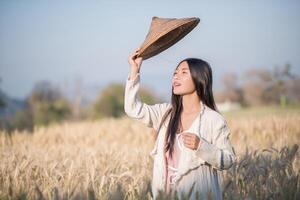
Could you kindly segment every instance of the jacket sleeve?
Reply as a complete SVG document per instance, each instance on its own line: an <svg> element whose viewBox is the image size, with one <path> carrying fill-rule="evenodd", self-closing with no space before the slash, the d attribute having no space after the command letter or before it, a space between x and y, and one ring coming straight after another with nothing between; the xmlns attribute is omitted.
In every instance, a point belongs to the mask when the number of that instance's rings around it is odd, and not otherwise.
<svg viewBox="0 0 300 200"><path fill-rule="evenodd" d="M219 170L223 170L228 169L236 162L236 155L234 149L231 144L229 138L230 134L230 130L227 125L225 119L217 120L217 123L214 124L213 133L214 136L213 143L209 143L208 141L201 137L199 145L197 151L196 149L196 154L204 160L213 167Z"/></svg>
<svg viewBox="0 0 300 200"><path fill-rule="evenodd" d="M140 73L138 73L134 79L130 80L128 75L125 88L124 107L125 113L130 117L135 119L156 130L158 130L158 127L162 118L162 116L167 109L170 104L168 103L158 103L153 105L149 105L141 101L140 97L138 93L140 86Z"/></svg>

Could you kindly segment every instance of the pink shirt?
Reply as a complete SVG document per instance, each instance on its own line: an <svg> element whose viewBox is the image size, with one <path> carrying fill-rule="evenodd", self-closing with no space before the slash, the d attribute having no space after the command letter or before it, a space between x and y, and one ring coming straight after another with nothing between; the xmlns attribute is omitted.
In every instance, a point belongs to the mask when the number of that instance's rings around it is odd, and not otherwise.
<svg viewBox="0 0 300 200"><path fill-rule="evenodd" d="M169 192L172 185L174 185L176 180L177 169L178 163L182 149L183 144L184 146L182 139L182 135L177 133L175 139L174 144L174 148L172 156L172 157L173 158L169 157L169 152L170 151L166 152L166 160L167 168L166 166L167 184L167 192Z"/></svg>

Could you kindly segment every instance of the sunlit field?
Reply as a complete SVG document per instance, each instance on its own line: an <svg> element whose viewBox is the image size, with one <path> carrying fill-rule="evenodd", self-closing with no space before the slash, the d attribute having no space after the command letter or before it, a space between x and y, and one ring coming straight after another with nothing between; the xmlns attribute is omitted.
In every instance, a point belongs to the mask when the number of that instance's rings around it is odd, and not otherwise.
<svg viewBox="0 0 300 200"><path fill-rule="evenodd" d="M45 128L35 128L34 133L16 132L9 135L2 131L0 135L0 199L147 199L151 199L152 158L149 154L154 144L154 135L151 129L139 122L127 117L119 119L109 118L97 121L71 122L55 125ZM240 111L224 114L231 130L231 141L239 161L228 171L224 173L225 178L223 195L225 199L299 199L299 189L300 185L299 172L300 166L298 145L300 140L300 114L299 109L259 109Z"/></svg>

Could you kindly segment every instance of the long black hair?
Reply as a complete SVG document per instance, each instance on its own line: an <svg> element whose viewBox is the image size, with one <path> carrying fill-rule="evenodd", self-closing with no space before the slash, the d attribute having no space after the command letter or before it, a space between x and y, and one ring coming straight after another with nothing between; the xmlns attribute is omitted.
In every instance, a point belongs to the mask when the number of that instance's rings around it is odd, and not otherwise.
<svg viewBox="0 0 300 200"><path fill-rule="evenodd" d="M180 61L175 70L177 69L182 62L186 61L188 65L195 88L198 96L202 103L214 110L217 111L216 105L214 99L212 89L212 82L213 84L212 75L212 70L210 66L206 61L196 58L187 58L181 61ZM170 156L172 157L172 154L177 130L178 131L180 123L180 117L182 110L182 95L177 95L173 93L173 84L172 86L172 95L171 100L172 108L166 112L162 120L158 130L160 129L167 116L171 113L170 119L167 130L166 137L166 142L165 151L169 151Z"/></svg>

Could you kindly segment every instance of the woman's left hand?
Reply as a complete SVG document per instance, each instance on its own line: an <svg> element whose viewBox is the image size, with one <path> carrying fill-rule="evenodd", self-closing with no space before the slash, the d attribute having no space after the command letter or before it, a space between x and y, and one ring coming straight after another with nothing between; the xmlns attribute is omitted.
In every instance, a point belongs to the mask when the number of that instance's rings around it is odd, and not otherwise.
<svg viewBox="0 0 300 200"><path fill-rule="evenodd" d="M192 133L186 132L182 132L184 133L181 133L183 137L183 141L185 146L188 148L192 149L193 150L197 150L200 140L200 138L196 135Z"/></svg>

